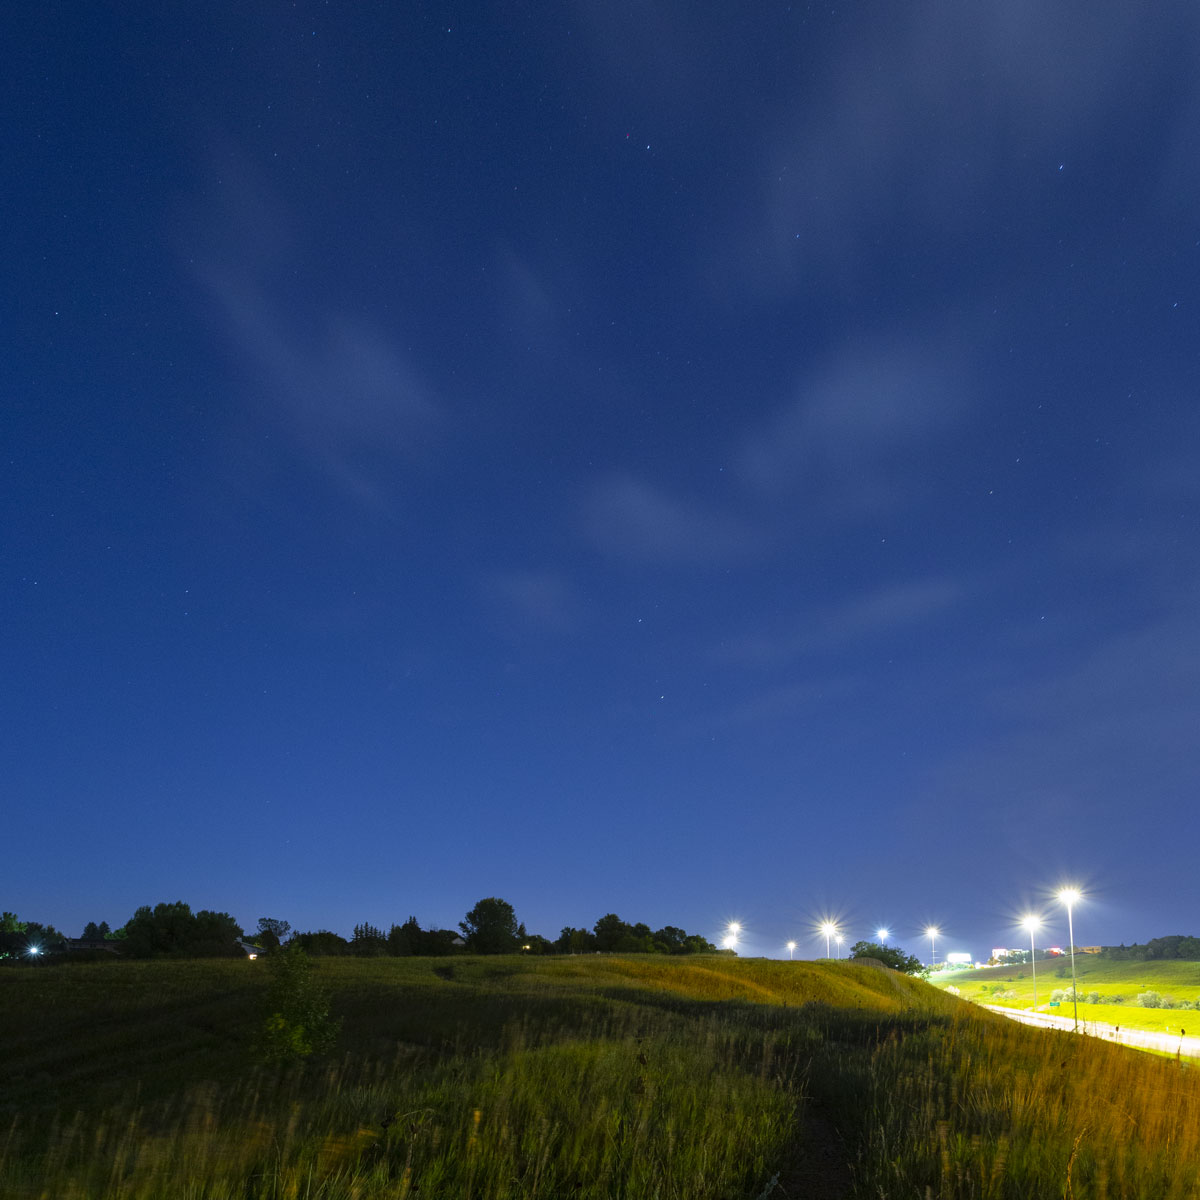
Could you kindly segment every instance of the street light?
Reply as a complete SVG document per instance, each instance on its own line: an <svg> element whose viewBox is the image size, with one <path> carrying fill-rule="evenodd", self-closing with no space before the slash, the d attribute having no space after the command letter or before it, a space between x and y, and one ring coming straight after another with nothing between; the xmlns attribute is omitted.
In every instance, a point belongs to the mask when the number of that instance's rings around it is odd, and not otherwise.
<svg viewBox="0 0 1200 1200"><path fill-rule="evenodd" d="M876 935L881 944L885 945L890 934L890 932L886 927L882 927L876 931Z"/></svg>
<svg viewBox="0 0 1200 1200"><path fill-rule="evenodd" d="M825 935L826 945L826 958L831 957L830 943L830 939L837 933L837 929L833 922L827 921L821 925L820 930Z"/></svg>
<svg viewBox="0 0 1200 1200"><path fill-rule="evenodd" d="M840 952L844 939L842 935L838 934L835 939L837 946L837 957L840 962Z"/></svg>
<svg viewBox="0 0 1200 1200"><path fill-rule="evenodd" d="M789 960L793 959L795 949L797 944L795 941L788 941L786 944L789 954Z"/></svg>
<svg viewBox="0 0 1200 1200"><path fill-rule="evenodd" d="M1071 887L1060 889L1057 898L1066 906L1068 914L1069 936L1072 976L1072 987L1074 1022L1074 1030L1078 1032L1077 990L1074 953L1073 920L1072 914L1073 906L1080 898L1080 893L1078 889Z"/></svg>
<svg viewBox="0 0 1200 1200"><path fill-rule="evenodd" d="M935 948L936 938L940 932L938 928L932 925L926 928L925 933L930 939L931 945L931 966L936 965L936 952Z"/></svg>
<svg viewBox="0 0 1200 1200"><path fill-rule="evenodd" d="M1036 966L1036 952L1034 940L1034 934L1040 927L1042 923L1041 919L1033 914L1028 914L1021 922L1024 928L1029 931L1031 943L1031 965L1033 977L1033 1009L1036 1015L1037 1007Z"/></svg>
<svg viewBox="0 0 1200 1200"><path fill-rule="evenodd" d="M726 936L723 943L724 947L730 949L735 949L737 944L741 929L740 923L736 921L730 921L727 926Z"/></svg>

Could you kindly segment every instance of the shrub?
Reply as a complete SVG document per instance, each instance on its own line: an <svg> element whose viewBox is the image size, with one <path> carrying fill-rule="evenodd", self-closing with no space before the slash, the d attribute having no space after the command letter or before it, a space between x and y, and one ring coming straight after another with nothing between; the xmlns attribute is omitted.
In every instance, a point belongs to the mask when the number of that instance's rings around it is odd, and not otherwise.
<svg viewBox="0 0 1200 1200"><path fill-rule="evenodd" d="M1090 1004L1098 1004L1102 1002L1102 997L1095 989L1087 993L1086 1002Z"/></svg>
<svg viewBox="0 0 1200 1200"><path fill-rule="evenodd" d="M267 967L272 977L267 1000L267 1012L262 1031L262 1055L268 1061L295 1061L330 1049L336 1040L342 1022L330 1016L328 996L312 976L312 961L302 949L291 946L267 958Z"/></svg>
<svg viewBox="0 0 1200 1200"><path fill-rule="evenodd" d="M1152 1008L1160 1008L1164 1006L1162 995L1154 991L1149 991L1139 994L1136 1002L1139 1007Z"/></svg>

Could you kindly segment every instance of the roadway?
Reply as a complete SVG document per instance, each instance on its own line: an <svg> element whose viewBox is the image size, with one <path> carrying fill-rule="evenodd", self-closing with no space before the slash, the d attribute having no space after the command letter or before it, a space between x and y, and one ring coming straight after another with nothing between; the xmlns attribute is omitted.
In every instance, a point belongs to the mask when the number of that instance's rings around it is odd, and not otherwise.
<svg viewBox="0 0 1200 1200"><path fill-rule="evenodd" d="M1079 1033L1139 1048L1148 1049L1200 1059L1200 1036L1187 1036L1182 1025L1176 1033L1132 1029L1081 1019L1078 1024ZM1073 1031L1075 1023L1072 1016L1062 1016L992 1005L982 1005L989 1010L1021 1022L1041 1027Z"/></svg>

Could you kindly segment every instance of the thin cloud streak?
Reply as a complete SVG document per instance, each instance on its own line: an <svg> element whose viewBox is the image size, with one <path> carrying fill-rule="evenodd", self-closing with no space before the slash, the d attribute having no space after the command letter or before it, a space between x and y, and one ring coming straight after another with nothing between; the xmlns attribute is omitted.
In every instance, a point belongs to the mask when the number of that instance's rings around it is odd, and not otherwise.
<svg viewBox="0 0 1200 1200"><path fill-rule="evenodd" d="M291 297L281 276L280 264L296 254L296 220L253 181L251 171L226 170L228 180L222 214L202 227L198 247L188 246L188 267L207 295L230 357L245 367L255 384L252 406L283 430L307 462L365 504L386 505L392 474L399 463L411 466L432 435L445 424L444 405L384 324L330 303L306 307Z"/></svg>
<svg viewBox="0 0 1200 1200"><path fill-rule="evenodd" d="M803 655L833 652L864 641L888 635L900 629L916 627L943 616L962 603L968 594L968 586L954 579L936 577L906 581L859 595L840 605L811 609L797 617L790 630L772 635L756 634L734 639L718 647L713 656L717 661L749 667L777 666L788 663Z"/></svg>
<svg viewBox="0 0 1200 1200"><path fill-rule="evenodd" d="M570 633L578 627L582 618L583 606L570 582L559 573L547 570L512 570L495 572L484 581L484 592L488 599L499 606L504 616L517 617L523 625L557 635Z"/></svg>
<svg viewBox="0 0 1200 1200"><path fill-rule="evenodd" d="M678 565L719 565L744 560L762 548L764 537L753 526L726 512L668 494L655 486L622 472L597 482L583 500L582 527L594 546L614 556L641 562Z"/></svg>
<svg viewBox="0 0 1200 1200"><path fill-rule="evenodd" d="M739 472L748 483L769 496L801 492L824 512L850 517L894 508L922 483L923 472L912 470L916 459L933 453L939 440L964 421L968 388L963 372L949 352L940 355L933 347L918 348L919 338L867 344L808 373L796 388L796 397L744 441L738 460Z"/></svg>
<svg viewBox="0 0 1200 1200"><path fill-rule="evenodd" d="M931 5L905 6L877 25L874 37L853 37L810 78L799 77L797 102L783 107L793 114L762 140L748 177L765 181L760 194L739 214L718 263L717 277L735 276L752 291L772 295L815 277L849 286L899 226L945 245L975 231L987 230L996 218L988 198L1001 178L1048 176L1058 170L1065 145L1077 148L1110 137L1115 102L1112 79L1137 76L1166 49L1164 32L1132 10L1106 5L1104 18L1081 23L1074 15L1028 2L970 10ZM1195 34L1194 19L1181 32Z"/></svg>

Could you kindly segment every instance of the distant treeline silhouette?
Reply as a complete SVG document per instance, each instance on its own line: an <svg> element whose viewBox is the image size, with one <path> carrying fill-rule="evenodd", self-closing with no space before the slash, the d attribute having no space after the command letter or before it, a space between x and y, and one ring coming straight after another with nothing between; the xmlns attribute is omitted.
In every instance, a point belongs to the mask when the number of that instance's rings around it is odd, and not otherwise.
<svg viewBox="0 0 1200 1200"><path fill-rule="evenodd" d="M1183 960L1195 961L1200 960L1200 937L1183 935L1171 935L1163 937L1155 938L1144 944L1139 944L1102 947L1100 957L1116 961Z"/></svg>
<svg viewBox="0 0 1200 1200"><path fill-rule="evenodd" d="M248 935L229 913L202 910L195 912L183 901L139 907L125 925L112 930L106 921L88 921L81 938L68 938L50 925L18 919L15 913L5 912L0 920L0 959L12 963L50 958L95 958L114 953L133 958L188 958L238 955L257 950L268 952L291 945L313 956L443 956L459 953L589 954L600 953L680 955L723 952L702 936L668 924L654 931L645 923L630 924L612 912L601 917L591 929L566 926L554 940L527 931L507 901L492 896L476 902L457 929L423 928L414 916L385 930L367 921L355 925L350 939L327 929L294 932L288 921L270 917L259 918L257 930Z"/></svg>

